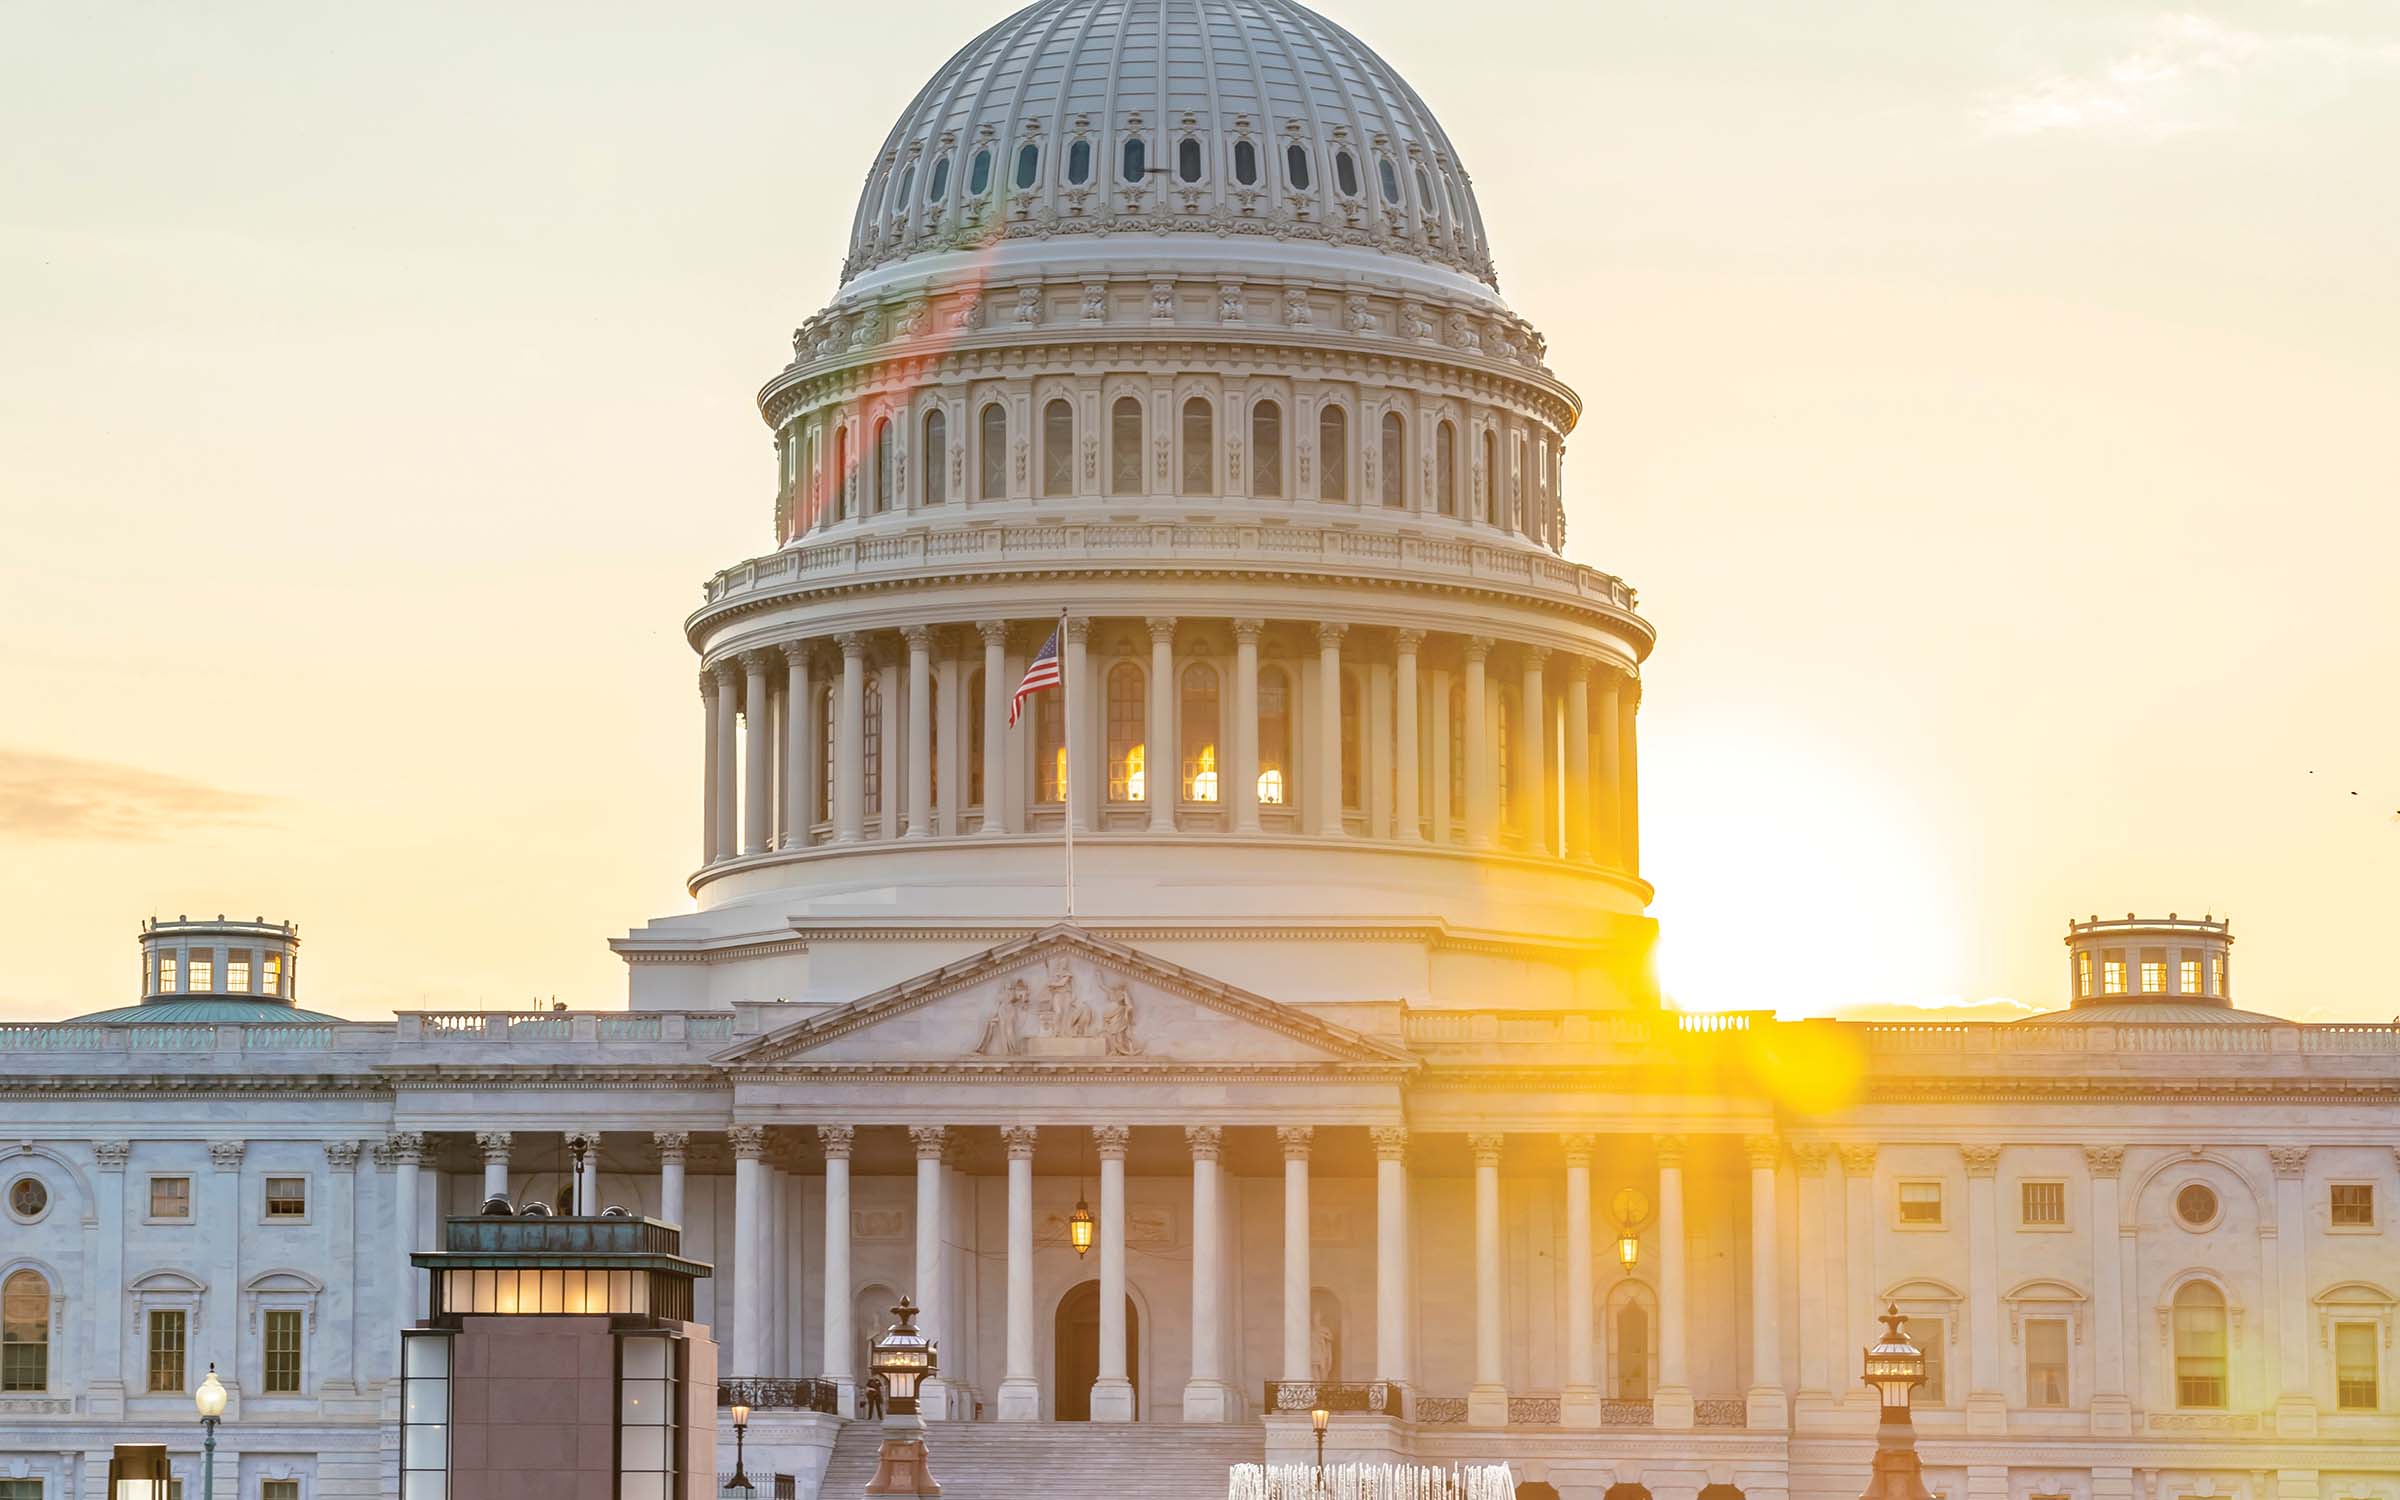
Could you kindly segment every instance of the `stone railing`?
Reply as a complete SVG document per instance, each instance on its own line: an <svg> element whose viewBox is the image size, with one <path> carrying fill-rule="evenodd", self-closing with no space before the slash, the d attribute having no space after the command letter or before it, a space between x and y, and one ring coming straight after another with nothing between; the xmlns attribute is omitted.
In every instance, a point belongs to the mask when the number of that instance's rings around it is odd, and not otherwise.
<svg viewBox="0 0 2400 1500"><path fill-rule="evenodd" d="M1774 1025L1772 1011L1698 1012L1542 1012L1409 1009L1403 1013L1403 1037L1410 1046L1600 1046L1637 1047L1681 1044L1689 1040L1730 1036Z"/></svg>
<svg viewBox="0 0 2400 1500"><path fill-rule="evenodd" d="M1285 1382L1266 1382L1263 1409L1269 1413L1305 1413L1321 1407L1333 1414L1370 1414L1404 1416L1404 1390L1394 1383Z"/></svg>
<svg viewBox="0 0 2400 1500"><path fill-rule="evenodd" d="M360 1023L343 1024L290 1022L256 1023L0 1023L0 1053L89 1053L336 1052L376 1051L389 1045L394 1029L390 1024Z"/></svg>
<svg viewBox="0 0 2400 1500"><path fill-rule="evenodd" d="M1815 1032L1863 1051L1879 1064L1905 1066L1908 1059L2091 1056L2169 1054L2206 1056L2305 1055L2400 1055L2400 1024L2344 1024L2149 1022L2028 1025L2002 1022L1845 1022L1817 1019L1779 1023L1770 1011L1689 1012L1657 1011L1566 1012L1408 1009L1402 1019L1404 1041L1413 1048L1495 1050L1575 1048L1643 1049L1742 1044L1750 1034Z"/></svg>
<svg viewBox="0 0 2400 1500"><path fill-rule="evenodd" d="M403 1045L590 1045L609 1051L661 1044L721 1045L735 1036L735 1016L731 1011L694 1011L401 1012L396 1019L396 1040Z"/></svg>
<svg viewBox="0 0 2400 1500"><path fill-rule="evenodd" d="M760 1411L786 1410L838 1414L838 1389L834 1382L822 1378L724 1377L717 1382L717 1405L722 1408L739 1403Z"/></svg>
<svg viewBox="0 0 2400 1500"><path fill-rule="evenodd" d="M1559 1426L1562 1419L1560 1397L1554 1394L1538 1395L1510 1396L1507 1403L1507 1423L1511 1426Z"/></svg>
<svg viewBox="0 0 2400 1500"><path fill-rule="evenodd" d="M1465 1423L1468 1412L1468 1402L1464 1396L1418 1396L1412 1404L1412 1416L1419 1425L1456 1425Z"/></svg>
<svg viewBox="0 0 2400 1500"><path fill-rule="evenodd" d="M1603 1401L1601 1411L1602 1425L1606 1427L1650 1427L1654 1425L1654 1404L1647 1400L1609 1399Z"/></svg>
<svg viewBox="0 0 2400 1500"><path fill-rule="evenodd" d="M1694 1401L1694 1426L1706 1428L1747 1428L1747 1404L1743 1398L1704 1398Z"/></svg>

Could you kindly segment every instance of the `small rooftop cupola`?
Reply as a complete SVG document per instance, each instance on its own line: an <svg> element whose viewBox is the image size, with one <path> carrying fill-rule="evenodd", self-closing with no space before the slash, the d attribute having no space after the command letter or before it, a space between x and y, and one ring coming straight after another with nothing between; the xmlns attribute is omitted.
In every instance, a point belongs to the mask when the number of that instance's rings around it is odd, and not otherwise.
<svg viewBox="0 0 2400 1500"><path fill-rule="evenodd" d="M2164 918L2142 918L2129 913L2122 919L2098 917L2071 921L2064 941L2069 951L2069 1008L2033 1020L2136 1022L2145 1021L2247 1021L2268 1019L2235 1009L2231 996L2230 923L2210 915L2187 920L2172 912Z"/></svg>
<svg viewBox="0 0 2400 1500"><path fill-rule="evenodd" d="M75 1018L80 1021L112 1023L338 1021L339 1017L301 1010L296 1006L298 931L295 923L219 916L212 918L147 919L140 929L141 975L140 1004Z"/></svg>

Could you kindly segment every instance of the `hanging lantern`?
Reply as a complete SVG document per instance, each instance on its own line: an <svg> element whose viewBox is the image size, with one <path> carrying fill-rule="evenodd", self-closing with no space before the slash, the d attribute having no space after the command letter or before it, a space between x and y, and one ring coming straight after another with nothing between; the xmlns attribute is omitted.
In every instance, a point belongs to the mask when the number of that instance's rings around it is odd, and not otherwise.
<svg viewBox="0 0 2400 1500"><path fill-rule="evenodd" d="M1617 1252L1624 1271L1630 1274L1638 1263L1640 1252L1640 1227L1649 1217L1650 1203L1639 1190L1629 1187L1619 1190L1611 1199L1611 1213L1618 1225Z"/></svg>
<svg viewBox="0 0 2400 1500"><path fill-rule="evenodd" d="M1091 1248L1095 1237L1096 1221L1087 1203L1079 1194L1078 1203L1067 1221L1070 1241L1080 1260Z"/></svg>

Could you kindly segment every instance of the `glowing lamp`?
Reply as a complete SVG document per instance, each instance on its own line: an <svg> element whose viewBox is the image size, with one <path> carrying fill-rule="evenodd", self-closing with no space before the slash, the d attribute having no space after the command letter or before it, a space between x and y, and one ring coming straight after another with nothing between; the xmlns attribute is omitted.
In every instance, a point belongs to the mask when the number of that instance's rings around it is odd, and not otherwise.
<svg viewBox="0 0 2400 1500"><path fill-rule="evenodd" d="M1330 1413L1327 1407L1320 1402L1311 1412L1312 1431L1321 1438L1327 1431L1330 1419Z"/></svg>
<svg viewBox="0 0 2400 1500"><path fill-rule="evenodd" d="M1623 1269L1630 1274L1635 1268L1639 1260L1640 1240L1637 1232L1627 1229L1620 1233L1617 1243L1618 1255Z"/></svg>
<svg viewBox="0 0 2400 1500"><path fill-rule="evenodd" d="M1926 1358L1904 1332L1905 1316L1898 1313L1895 1306L1886 1306L1884 1337L1865 1351L1863 1381L1878 1391L1883 1422L1909 1423L1911 1392L1926 1379Z"/></svg>
<svg viewBox="0 0 2400 1500"><path fill-rule="evenodd" d="M217 1374L213 1361L204 1380L194 1393L194 1402L201 1419L212 1421L221 1417L227 1404L228 1395Z"/></svg>
<svg viewBox="0 0 2400 1500"><path fill-rule="evenodd" d="M1095 1237L1096 1221L1086 1201L1079 1196L1078 1203L1068 1219L1068 1231L1071 1244L1080 1260L1091 1248Z"/></svg>
<svg viewBox="0 0 2400 1500"><path fill-rule="evenodd" d="M891 1310L897 1321L870 1344L870 1369L884 1379L890 1415L913 1415L917 1413L920 1384L937 1374L937 1346L913 1325L919 1309L906 1297Z"/></svg>
<svg viewBox="0 0 2400 1500"><path fill-rule="evenodd" d="M1627 1187L1619 1190L1611 1197L1610 1211L1619 1228L1617 1251L1623 1269L1628 1273L1632 1272L1638 1263L1640 1251L1639 1229L1649 1216L1651 1204L1638 1189Z"/></svg>

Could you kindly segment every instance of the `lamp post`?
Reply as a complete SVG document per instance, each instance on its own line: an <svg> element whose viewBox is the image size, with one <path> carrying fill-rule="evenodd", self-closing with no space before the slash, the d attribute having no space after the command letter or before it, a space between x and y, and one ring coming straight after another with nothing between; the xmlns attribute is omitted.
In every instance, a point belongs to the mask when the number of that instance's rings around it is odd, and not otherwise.
<svg viewBox="0 0 2400 1500"><path fill-rule="evenodd" d="M736 1467L727 1483L727 1489L738 1489L746 1496L752 1492L753 1487L746 1474L744 1463L747 1425L752 1409L747 1403L736 1401L730 1409L737 1441Z"/></svg>
<svg viewBox="0 0 2400 1500"><path fill-rule="evenodd" d="M1330 1411L1324 1402L1321 1386L1319 1398L1310 1415L1316 1450L1314 1485L1315 1491L1320 1495L1325 1493L1324 1466L1324 1446L1330 1420Z"/></svg>
<svg viewBox="0 0 2400 1500"><path fill-rule="evenodd" d="M1913 1389L1926 1379L1926 1358L1905 1333L1905 1318L1892 1304L1882 1318L1885 1325L1883 1337L1865 1351L1863 1380L1879 1393L1879 1417L1876 1448L1870 1478L1861 1500L1931 1500L1922 1482L1910 1404Z"/></svg>
<svg viewBox="0 0 2400 1500"><path fill-rule="evenodd" d="M943 1491L930 1472L918 1397L921 1385L938 1373L938 1347L913 1325L918 1308L906 1297L892 1310L896 1322L870 1342L870 1370L885 1381L887 1401L877 1470L864 1492L870 1496L938 1497Z"/></svg>
<svg viewBox="0 0 2400 1500"><path fill-rule="evenodd" d="M204 1429L204 1457L201 1490L202 1500L213 1500L213 1459L216 1442L216 1431L227 1402L227 1392L218 1377L213 1361L204 1380L195 1392L194 1401Z"/></svg>

